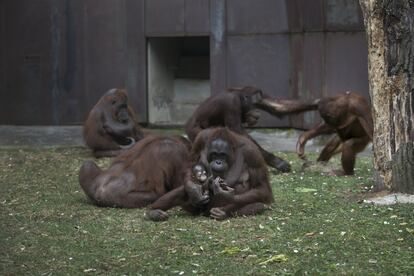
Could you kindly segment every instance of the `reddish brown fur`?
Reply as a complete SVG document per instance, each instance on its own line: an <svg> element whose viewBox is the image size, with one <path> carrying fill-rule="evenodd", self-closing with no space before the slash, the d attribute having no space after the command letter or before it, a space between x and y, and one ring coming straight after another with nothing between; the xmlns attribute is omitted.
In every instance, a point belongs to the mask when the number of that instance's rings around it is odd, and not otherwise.
<svg viewBox="0 0 414 276"><path fill-rule="evenodd" d="M254 215L264 210L265 204L273 202L273 197L271 188L269 182L266 164L260 152L251 140L241 135L235 133L226 128L205 129L198 135L194 143L191 155L192 165L201 164L209 170L209 166L207 153L212 141L219 138L230 144L229 161L229 168L224 177L225 184L234 190L234 195L224 193L215 195L211 198L210 202L201 207L190 205L190 200L183 187L174 190L166 194L160 198L150 206L146 216L153 220L164 220L168 218L166 211L175 206L181 206L188 211L195 213L209 213L211 217L218 219L223 219L230 216L239 215ZM191 180L191 174L187 173L186 183ZM221 194L225 197L220 198Z"/></svg>
<svg viewBox="0 0 414 276"><path fill-rule="evenodd" d="M278 117L282 117L286 115L299 113L312 110L316 110L318 106L316 101L310 103L304 102L298 100L280 99L274 99L265 96L262 101L258 104L258 108Z"/></svg>
<svg viewBox="0 0 414 276"><path fill-rule="evenodd" d="M128 137L132 137L136 142L144 137L144 132L141 128L138 123L137 117L132 107L128 103L128 99L125 90L119 89L111 89L104 94L99 100L96 105L92 108L84 125L83 134L86 145L91 148L95 157L114 156L119 154L124 150L120 143ZM128 118L127 122L120 122L117 116L121 109L126 107L127 109ZM117 101L116 105L110 104L114 101Z"/></svg>
<svg viewBox="0 0 414 276"><path fill-rule="evenodd" d="M167 192L184 184L184 179L188 165L190 146L189 142L180 137L171 137L149 136L137 143L134 147L118 156L107 170L103 171L97 167L93 161L86 161L80 169L79 180L81 186L87 195L96 205L103 206L113 206L127 208L136 208L143 207L153 202L158 198Z"/></svg>
<svg viewBox="0 0 414 276"><path fill-rule="evenodd" d="M335 153L342 152L341 160L343 171L333 171L337 175L352 175L354 172L355 159L358 152L362 151L372 139L373 131L373 124L371 111L369 103L360 94L353 92L346 92L336 96L323 98L318 102L318 110L324 121L315 127L304 133L298 139L296 151L300 158L305 158L304 151L305 145L308 140L322 134L336 133L328 142L318 158L318 161L328 161Z"/></svg>
<svg viewBox="0 0 414 276"><path fill-rule="evenodd" d="M243 127L244 123L251 125L256 123L260 114L257 112L253 112L255 108L261 108L260 104L265 96L260 89L247 86L238 88L229 88L226 93L219 93L211 96L199 105L185 125L185 131L191 141L193 141L199 132L205 129L213 127L226 127L237 133L247 137L254 142L262 154L267 164L283 172L291 171L289 163L265 150L250 137Z"/></svg>

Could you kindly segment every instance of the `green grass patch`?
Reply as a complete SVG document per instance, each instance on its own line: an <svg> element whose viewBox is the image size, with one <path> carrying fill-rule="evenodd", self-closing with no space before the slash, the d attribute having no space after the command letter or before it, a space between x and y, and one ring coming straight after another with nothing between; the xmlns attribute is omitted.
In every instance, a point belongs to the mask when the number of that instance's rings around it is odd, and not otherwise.
<svg viewBox="0 0 414 276"><path fill-rule="evenodd" d="M160 224L144 220L144 209L130 209L98 208L88 203L78 183L78 171L83 161L90 158L88 151L82 148L57 148L53 149L0 149L0 217L1 221L0 242L0 275L78 274L187 275L198 274L221 275L237 275L250 274L259 275L302 274L390 275L414 273L414 218L413 205L401 205L378 207L366 204L358 204L356 199L363 190L373 184L371 159L367 158L358 158L355 176L341 178L322 175L317 172L299 173L300 162L294 154L279 154L292 162L294 173L280 175L272 174L271 179L275 200L270 210L259 216L246 218L235 218L220 222L204 217L192 217L177 208L171 211L169 220ZM106 159L97 161L103 167L108 166L110 161ZM332 163L340 165L336 158Z"/></svg>

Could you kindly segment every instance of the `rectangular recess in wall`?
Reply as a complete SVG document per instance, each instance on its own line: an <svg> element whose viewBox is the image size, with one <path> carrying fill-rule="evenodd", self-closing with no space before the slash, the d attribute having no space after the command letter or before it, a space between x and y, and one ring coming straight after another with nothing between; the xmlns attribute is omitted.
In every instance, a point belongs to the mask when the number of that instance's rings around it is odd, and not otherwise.
<svg viewBox="0 0 414 276"><path fill-rule="evenodd" d="M148 63L148 93L149 123L153 125L183 125L201 101L210 96L210 40L208 36L187 36L185 37L151 37L147 39Z"/></svg>

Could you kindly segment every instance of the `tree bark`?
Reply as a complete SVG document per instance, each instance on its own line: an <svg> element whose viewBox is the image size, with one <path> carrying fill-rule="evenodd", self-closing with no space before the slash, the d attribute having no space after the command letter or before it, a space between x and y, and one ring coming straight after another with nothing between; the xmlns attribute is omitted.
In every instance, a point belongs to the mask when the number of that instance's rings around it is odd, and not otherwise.
<svg viewBox="0 0 414 276"><path fill-rule="evenodd" d="M363 13L368 45L368 62L370 94L371 98L374 123L374 135L373 140L375 179L376 190L388 189L403 192L414 193L413 121L414 99L414 0L359 0Z"/></svg>

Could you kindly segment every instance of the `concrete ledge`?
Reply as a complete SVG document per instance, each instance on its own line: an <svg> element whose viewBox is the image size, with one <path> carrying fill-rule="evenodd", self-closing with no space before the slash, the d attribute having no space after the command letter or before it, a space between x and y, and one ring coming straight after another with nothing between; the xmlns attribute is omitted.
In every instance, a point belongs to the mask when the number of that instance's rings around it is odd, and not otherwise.
<svg viewBox="0 0 414 276"><path fill-rule="evenodd" d="M38 147L77 146L83 146L84 144L82 136L82 126L0 126L0 146L5 147L29 147L33 146Z"/></svg>
<svg viewBox="0 0 414 276"><path fill-rule="evenodd" d="M0 147L61 147L84 146L82 135L82 126L16 126L0 125ZM295 152L296 144L298 137L303 131L292 129L250 129L249 132L254 139L268 151L278 152ZM320 152L326 141L329 136L321 136L307 142L306 149L307 152ZM183 134L182 129L159 129L149 129L155 133L174 134ZM369 146L359 155L364 156L368 156L372 155L371 146Z"/></svg>
<svg viewBox="0 0 414 276"><path fill-rule="evenodd" d="M399 193L393 193L395 194L390 194L388 195L375 198L367 199L362 202L367 203L371 203L377 205L389 205L400 204L414 203L414 195L405 194Z"/></svg>

